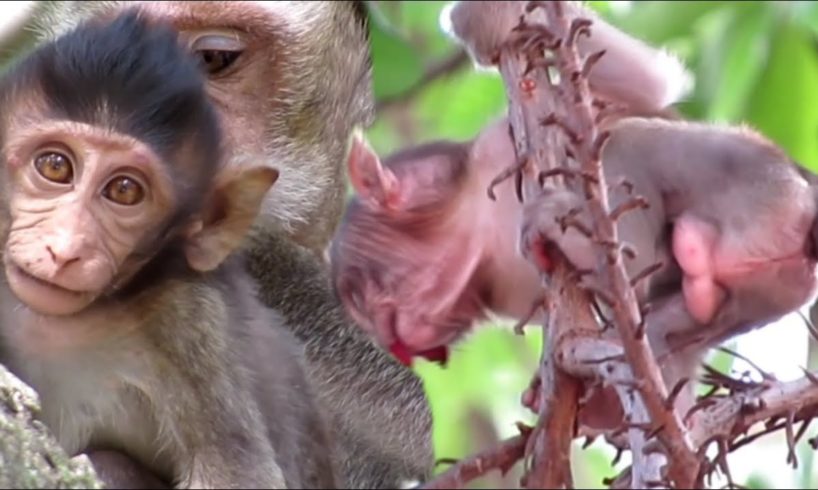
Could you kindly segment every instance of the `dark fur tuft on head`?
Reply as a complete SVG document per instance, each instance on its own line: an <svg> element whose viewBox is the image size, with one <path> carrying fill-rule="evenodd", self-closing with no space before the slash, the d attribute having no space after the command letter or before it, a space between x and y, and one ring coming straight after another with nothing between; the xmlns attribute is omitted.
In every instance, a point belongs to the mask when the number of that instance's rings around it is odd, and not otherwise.
<svg viewBox="0 0 818 490"><path fill-rule="evenodd" d="M147 143L166 161L171 161L181 141L193 138L196 150L214 164L218 162L220 135L217 118L207 99L203 77L196 62L179 43L176 32L166 25L150 23L133 8L110 21L91 20L37 50L23 60L12 83L33 85L17 85L20 90L39 88L53 117L87 123L130 135Z"/></svg>

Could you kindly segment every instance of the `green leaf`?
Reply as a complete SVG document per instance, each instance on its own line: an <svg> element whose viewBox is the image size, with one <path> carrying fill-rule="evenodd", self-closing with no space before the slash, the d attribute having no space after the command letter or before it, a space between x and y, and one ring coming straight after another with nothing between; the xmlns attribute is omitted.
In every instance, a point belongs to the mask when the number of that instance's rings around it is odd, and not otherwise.
<svg viewBox="0 0 818 490"><path fill-rule="evenodd" d="M467 69L436 81L427 88L418 99L416 113L424 139L452 139L463 140L473 138L492 119L498 117L506 111L506 97L503 83L499 76L493 73L480 73Z"/></svg>
<svg viewBox="0 0 818 490"><path fill-rule="evenodd" d="M630 10L624 13L619 13L614 9L611 18L612 23L630 34L643 40L652 45L660 45L676 37L689 35L692 26L701 18L735 2L715 1L646 1L632 2ZM745 5L751 2L740 2Z"/></svg>
<svg viewBox="0 0 818 490"><path fill-rule="evenodd" d="M723 29L709 52L717 54L710 58L713 63L710 67L712 82L709 103L708 119L719 121L735 121L743 114L750 93L759 77L765 64L768 32L770 25L769 11L765 3L753 3L740 9L732 9L733 14Z"/></svg>
<svg viewBox="0 0 818 490"><path fill-rule="evenodd" d="M818 170L818 85L818 59L814 45L814 39L810 32L798 24L781 22L775 28L767 64L750 97L753 102L746 116L749 122L788 151L801 164L813 170Z"/></svg>
<svg viewBox="0 0 818 490"><path fill-rule="evenodd" d="M747 479L745 486L750 489L760 489L758 490L774 488L769 482L767 478L762 475L758 473L755 473Z"/></svg>
<svg viewBox="0 0 818 490"><path fill-rule="evenodd" d="M818 35L818 2L812 1L802 1L792 1L792 7L795 14L795 20L805 27L811 30L813 34Z"/></svg>
<svg viewBox="0 0 818 490"><path fill-rule="evenodd" d="M376 100L403 92L419 80L423 73L423 64L420 57L408 42L382 22L373 20L370 24L370 32L371 54L373 62L373 89Z"/></svg>
<svg viewBox="0 0 818 490"><path fill-rule="evenodd" d="M410 1L404 1L401 7L402 26L416 48L420 50L427 59L433 59L445 56L455 48L455 44L440 28L439 19L442 8L451 2L447 1L426 1L422 2Z"/></svg>

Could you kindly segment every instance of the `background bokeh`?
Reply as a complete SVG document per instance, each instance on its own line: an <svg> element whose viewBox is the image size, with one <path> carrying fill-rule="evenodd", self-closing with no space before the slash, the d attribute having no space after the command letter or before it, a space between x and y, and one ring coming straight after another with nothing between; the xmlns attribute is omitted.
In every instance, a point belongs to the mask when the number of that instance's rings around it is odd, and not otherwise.
<svg viewBox="0 0 818 490"><path fill-rule="evenodd" d="M668 48L684 60L697 80L693 93L678 107L686 117L707 121L750 124L780 144L805 167L818 169L818 2L664 1L612 2L588 2L613 24L651 44ZM438 15L447 2L373 1L371 26L375 89L379 116L367 134L379 154L438 138L470 139L487 123L505 112L506 102L501 80L494 72L478 71L441 29ZM435 452L438 458L460 458L515 433L515 421L532 422L532 416L520 407L519 396L528 383L539 356L542 338L535 327L524 337L515 336L495 322L483 328L456 349L447 369L425 362L415 367L423 378L433 407ZM803 441L798 447L799 463L797 470L786 464L786 447L781 436L768 436L730 456L731 469L737 483L754 488L817 488L818 478L812 449ZM800 377L800 366L815 366L816 349L808 349L809 339L800 316L792 316L731 343L780 378ZM575 449L574 470L577 488L602 488L602 478L618 473L610 465L613 452L599 441L586 450ZM475 487L516 487L519 474L513 473L503 480L496 474L477 483ZM710 361L722 370L745 371L749 367L722 354ZM622 469L627 457L616 468Z"/></svg>

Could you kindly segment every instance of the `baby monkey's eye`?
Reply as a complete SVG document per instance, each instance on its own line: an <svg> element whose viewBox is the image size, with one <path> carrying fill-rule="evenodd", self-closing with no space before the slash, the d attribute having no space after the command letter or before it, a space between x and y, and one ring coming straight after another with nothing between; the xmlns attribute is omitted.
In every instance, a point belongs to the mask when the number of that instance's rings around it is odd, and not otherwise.
<svg viewBox="0 0 818 490"><path fill-rule="evenodd" d="M109 200L117 204L129 206L137 204L143 200L145 192L143 186L134 179L126 176L118 176L110 180L103 189L103 196Z"/></svg>
<svg viewBox="0 0 818 490"><path fill-rule="evenodd" d="M49 181L61 184L67 184L71 182L73 178L73 167L70 158L62 153L54 151L47 151L37 156L34 160L34 166L40 175Z"/></svg>

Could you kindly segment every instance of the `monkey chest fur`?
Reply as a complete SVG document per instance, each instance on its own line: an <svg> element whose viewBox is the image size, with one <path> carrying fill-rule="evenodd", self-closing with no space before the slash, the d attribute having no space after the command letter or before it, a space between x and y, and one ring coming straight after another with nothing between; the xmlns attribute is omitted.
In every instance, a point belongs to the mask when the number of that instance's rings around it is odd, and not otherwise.
<svg viewBox="0 0 818 490"><path fill-rule="evenodd" d="M101 341L95 337L104 335L103 329L117 319L66 320L42 317L19 305L9 308L9 302L16 303L6 289L2 295L4 325L14 327L5 329L3 344L16 346L4 359L9 369L38 392L42 406L40 418L49 428L67 453L72 456L90 449L128 449L130 455L159 472L169 475L168 458L161 457L163 435L161 424L152 409L152 393L157 393L160 380L147 349L143 349L128 333Z"/></svg>

